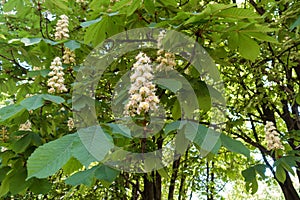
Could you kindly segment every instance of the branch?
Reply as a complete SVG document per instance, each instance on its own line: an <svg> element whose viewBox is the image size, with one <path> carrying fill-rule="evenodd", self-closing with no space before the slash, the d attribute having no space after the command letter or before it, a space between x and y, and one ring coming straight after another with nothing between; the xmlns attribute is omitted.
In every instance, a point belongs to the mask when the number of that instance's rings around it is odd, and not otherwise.
<svg viewBox="0 0 300 200"><path fill-rule="evenodd" d="M258 6L253 0L249 0L249 2L255 9L260 15L263 15L265 12L264 8L260 7L258 7Z"/></svg>

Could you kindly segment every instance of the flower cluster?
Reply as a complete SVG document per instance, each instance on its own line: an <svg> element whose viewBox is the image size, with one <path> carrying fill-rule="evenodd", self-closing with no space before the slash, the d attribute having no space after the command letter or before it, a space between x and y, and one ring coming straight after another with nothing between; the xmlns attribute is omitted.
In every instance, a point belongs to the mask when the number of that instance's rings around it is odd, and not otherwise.
<svg viewBox="0 0 300 200"><path fill-rule="evenodd" d="M68 30L69 21L68 17L65 15L61 15L60 18L60 20L58 20L56 26L55 39L57 40L68 39L69 37L69 28Z"/></svg>
<svg viewBox="0 0 300 200"><path fill-rule="evenodd" d="M28 119L24 124L20 124L19 129L21 131L31 131L31 127L32 125L30 121Z"/></svg>
<svg viewBox="0 0 300 200"><path fill-rule="evenodd" d="M67 124L67 125L69 129L69 131L72 131L74 127L74 122L73 118L69 118Z"/></svg>
<svg viewBox="0 0 300 200"><path fill-rule="evenodd" d="M157 60L156 61L160 63L156 66L156 70L159 71L169 71L173 69L176 65L175 56L175 54L169 52L165 52L165 54L163 50L158 50L157 54L158 54Z"/></svg>
<svg viewBox="0 0 300 200"><path fill-rule="evenodd" d="M150 58L145 54L141 52L136 56L137 62L134 64L132 69L133 73L130 77L131 83L131 87L129 91L130 97L128 102L125 107L125 115L135 116L136 115L146 114L151 110L155 110L158 108L159 98L155 94L156 88L152 81L153 80L152 67Z"/></svg>
<svg viewBox="0 0 300 200"><path fill-rule="evenodd" d="M66 47L64 50L64 54L62 58L63 58L63 63L66 64L75 64L75 55L74 51L72 51L68 48Z"/></svg>
<svg viewBox="0 0 300 200"><path fill-rule="evenodd" d="M267 146L269 150L280 149L284 148L280 140L278 131L276 129L273 123L273 122L268 121L266 124L265 128L266 136Z"/></svg>
<svg viewBox="0 0 300 200"><path fill-rule="evenodd" d="M176 65L175 56L175 54L170 52L165 52L162 47L162 42L166 34L166 32L164 29L162 32L161 30L158 36L157 43L158 50L157 53L158 56L156 60L159 64L156 66L156 70L159 71L169 71L173 69Z"/></svg>
<svg viewBox="0 0 300 200"><path fill-rule="evenodd" d="M59 93L68 91L64 84L64 72L62 71L63 69L61 61L59 57L56 57L51 64L50 69L53 71L50 71L48 75L51 77L48 81L48 86L50 87L48 90L49 93L54 93L55 91Z"/></svg>

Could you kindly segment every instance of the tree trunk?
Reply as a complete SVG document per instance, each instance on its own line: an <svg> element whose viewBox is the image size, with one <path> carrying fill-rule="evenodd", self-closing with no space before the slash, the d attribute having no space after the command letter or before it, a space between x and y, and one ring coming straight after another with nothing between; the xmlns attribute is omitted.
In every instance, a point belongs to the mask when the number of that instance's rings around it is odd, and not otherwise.
<svg viewBox="0 0 300 200"><path fill-rule="evenodd" d="M161 177L160 175L156 170L155 175L155 182L153 182L154 186L154 188L155 200L161 200Z"/></svg>
<svg viewBox="0 0 300 200"><path fill-rule="evenodd" d="M286 174L286 179L284 183L282 183L278 181L279 184L283 192L285 199L286 200L300 200L300 198L297 192L294 187L289 175L287 171Z"/></svg>
<svg viewBox="0 0 300 200"><path fill-rule="evenodd" d="M151 173L152 178L151 179L153 180L149 180L148 177L148 175L146 174L143 175L144 183L143 199L144 200L155 200L154 195L154 186L153 181L154 177L152 176L153 174Z"/></svg>
<svg viewBox="0 0 300 200"><path fill-rule="evenodd" d="M181 200L183 196L187 196L185 195L184 194L184 190L186 175L185 177L184 171L182 171L181 176L179 191L178 200ZM188 158L189 148L186 150L184 162L183 169L187 169L188 165L187 163L189 162L187 162Z"/></svg>
<svg viewBox="0 0 300 200"><path fill-rule="evenodd" d="M174 161L173 164L173 169L171 178L170 183L169 189L168 200L173 200L174 198L175 182L177 178L178 174L178 170L180 163L180 156L179 159Z"/></svg>

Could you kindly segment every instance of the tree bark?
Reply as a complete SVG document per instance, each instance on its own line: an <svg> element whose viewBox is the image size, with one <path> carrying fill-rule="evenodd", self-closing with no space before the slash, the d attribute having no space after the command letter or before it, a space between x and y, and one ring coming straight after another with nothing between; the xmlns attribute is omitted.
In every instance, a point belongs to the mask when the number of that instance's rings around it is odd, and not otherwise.
<svg viewBox="0 0 300 200"><path fill-rule="evenodd" d="M300 200L300 198L297 192L294 187L290 177L287 171L286 174L286 179L284 183L282 183L278 181L279 184L284 194L285 200Z"/></svg>
<svg viewBox="0 0 300 200"><path fill-rule="evenodd" d="M153 174L151 173L152 179L151 177L152 180L150 180L148 179L148 175L146 174L143 175L144 184L143 199L144 200L155 200L154 195L154 188L153 179L154 177L152 176Z"/></svg>
<svg viewBox="0 0 300 200"><path fill-rule="evenodd" d="M161 200L161 184L162 186L161 177L157 170L155 173L155 183L154 181L155 185L154 186L155 200ZM156 142L157 145L157 149L162 149L163 143L163 139L162 135L160 135ZM159 158L162 159L162 157Z"/></svg>
<svg viewBox="0 0 300 200"><path fill-rule="evenodd" d="M168 200L173 200L174 197L175 183L176 180L178 175L178 171L180 163L180 156L179 159L174 161L173 164L173 169L171 178L170 183L169 189Z"/></svg>

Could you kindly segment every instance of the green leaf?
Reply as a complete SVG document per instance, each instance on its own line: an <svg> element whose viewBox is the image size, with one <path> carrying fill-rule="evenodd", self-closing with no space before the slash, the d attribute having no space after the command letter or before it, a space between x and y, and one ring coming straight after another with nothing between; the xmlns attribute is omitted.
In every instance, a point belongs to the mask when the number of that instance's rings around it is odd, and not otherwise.
<svg viewBox="0 0 300 200"><path fill-rule="evenodd" d="M243 143L232 138L224 134L221 134L220 136L222 144L225 147L230 151L237 153L243 154L244 155L248 158L250 158L250 151Z"/></svg>
<svg viewBox="0 0 300 200"><path fill-rule="evenodd" d="M250 182L254 180L255 178L256 180L256 173L254 168L252 167L249 168L242 171L242 174L245 179L246 182Z"/></svg>
<svg viewBox="0 0 300 200"><path fill-rule="evenodd" d="M275 175L278 180L282 183L284 183L286 179L286 173L283 167L281 166L283 165L278 165L276 168L276 170Z"/></svg>
<svg viewBox="0 0 300 200"><path fill-rule="evenodd" d="M260 48L259 46L254 40L247 36L243 34L239 34L239 50L238 50L241 55L242 56L247 59L250 59L251 61L255 61L260 52Z"/></svg>
<svg viewBox="0 0 300 200"><path fill-rule="evenodd" d="M78 42L74 40L69 40L69 41L64 43L64 45L72 51L76 50L76 49L80 48L81 44Z"/></svg>
<svg viewBox="0 0 300 200"><path fill-rule="evenodd" d="M76 158L72 157L62 168L64 172L64 174L65 174L69 175L78 170L83 166Z"/></svg>
<svg viewBox="0 0 300 200"><path fill-rule="evenodd" d="M217 12L219 12L223 10L225 10L231 8L235 6L235 4L223 4L220 3L216 4L210 4L206 7L210 7L209 8L211 12L211 14L213 14Z"/></svg>
<svg viewBox="0 0 300 200"><path fill-rule="evenodd" d="M9 191L9 187L10 179L11 175L9 175L1 182L0 189L0 197L2 197L8 193Z"/></svg>
<svg viewBox="0 0 300 200"><path fill-rule="evenodd" d="M43 39L41 38L22 38L20 41L26 45L24 46L29 46L32 45L37 44Z"/></svg>
<svg viewBox="0 0 300 200"><path fill-rule="evenodd" d="M36 194L47 194L50 190L52 186L52 184L46 179L40 179L34 178L30 180L31 184L29 188L30 190L31 191Z"/></svg>
<svg viewBox="0 0 300 200"><path fill-rule="evenodd" d="M140 6L141 2L140 0L132 0L131 3L131 4L127 9L127 14L126 12L127 16L131 16Z"/></svg>
<svg viewBox="0 0 300 200"><path fill-rule="evenodd" d="M6 176L7 174L11 169L9 166L3 166L5 167L1 167L0 170L0 182L2 182Z"/></svg>
<svg viewBox="0 0 300 200"><path fill-rule="evenodd" d="M43 106L44 104L43 99L41 95L37 95L27 98L20 102L20 106L21 105L27 109L28 110L34 110Z"/></svg>
<svg viewBox="0 0 300 200"><path fill-rule="evenodd" d="M158 85L162 88L165 89L167 89L173 92L174 93L175 93L182 88L182 83L179 81L175 79L156 79L155 82Z"/></svg>
<svg viewBox="0 0 300 200"><path fill-rule="evenodd" d="M58 96L51 95L47 94L42 94L41 97L45 100L51 101L52 102L58 104L64 103L65 101L62 97Z"/></svg>
<svg viewBox="0 0 300 200"><path fill-rule="evenodd" d="M201 154L207 155L208 152L215 154L218 152L221 146L220 133L217 132L200 124L198 124L194 122L187 122L185 125L184 129L186 137L195 144L198 149L199 149Z"/></svg>
<svg viewBox="0 0 300 200"><path fill-rule="evenodd" d="M12 195L18 194L19 193L23 191L27 188L28 184L28 182L25 182L25 181L27 174L26 169L24 168L23 168L16 170L16 171L12 176L10 179L9 188Z"/></svg>
<svg viewBox="0 0 300 200"><path fill-rule="evenodd" d="M2 122L12 117L13 117L18 114L25 110L23 106L17 104L13 104L8 106L7 106L0 109L0 122Z"/></svg>
<svg viewBox="0 0 300 200"><path fill-rule="evenodd" d="M232 32L228 33L228 38L227 36L228 41L228 45L231 50L234 50L238 48L239 43L239 39L238 35L239 36L237 32Z"/></svg>
<svg viewBox="0 0 300 200"><path fill-rule="evenodd" d="M45 144L36 149L33 153L29 158L27 163L28 173L28 179L34 177L41 178L45 178L57 172L60 168L64 166L71 157L71 148L74 140L77 136L77 134L71 134Z"/></svg>
<svg viewBox="0 0 300 200"><path fill-rule="evenodd" d="M246 184L246 188L248 192L249 191L251 190L251 194L253 194L257 192L258 188L258 184L256 178L256 172L254 168L255 167L251 167L247 169L242 171L242 174L245 179Z"/></svg>
<svg viewBox="0 0 300 200"><path fill-rule="evenodd" d="M174 102L173 106L171 110L173 119L176 120L180 118L181 118L181 107L179 102L176 98L175 104Z"/></svg>
<svg viewBox="0 0 300 200"><path fill-rule="evenodd" d="M25 151L30 144L32 140L32 134L29 133L25 135L24 136L14 143L12 145L12 150L16 152L16 153L20 153L25 152Z"/></svg>
<svg viewBox="0 0 300 200"><path fill-rule="evenodd" d="M157 170L160 175L161 176L166 179L169 179L170 177L168 174L168 173L165 168L162 168Z"/></svg>
<svg viewBox="0 0 300 200"><path fill-rule="evenodd" d="M297 94L295 99L297 104L300 105L300 93Z"/></svg>
<svg viewBox="0 0 300 200"><path fill-rule="evenodd" d="M89 26L94 24L102 20L102 17L98 18L97 19L84 22L83 22L79 25L84 28L86 27L90 27Z"/></svg>
<svg viewBox="0 0 300 200"><path fill-rule="evenodd" d="M292 30L296 27L300 25L300 15L297 20L290 26L290 30Z"/></svg>
<svg viewBox="0 0 300 200"><path fill-rule="evenodd" d="M74 186L78 185L83 184L87 186L91 186L93 182L94 178L94 176L95 170L99 167L94 167L92 168L84 171L80 171L67 178L65 182L67 183L65 184L69 184L73 186Z"/></svg>
<svg viewBox="0 0 300 200"><path fill-rule="evenodd" d="M169 134L169 133L179 129L182 122L180 121L175 121L173 122L172 122L168 124L164 127L164 132L165 134Z"/></svg>
<svg viewBox="0 0 300 200"><path fill-rule="evenodd" d="M153 0L144 0L144 3L145 9L148 13L153 14L155 11L155 6Z"/></svg>
<svg viewBox="0 0 300 200"><path fill-rule="evenodd" d="M222 10L222 11L217 13L216 16L227 18L241 19L248 18L256 19L257 18L262 18L258 14L254 12L254 10L239 8L230 8L228 9Z"/></svg>
<svg viewBox="0 0 300 200"><path fill-rule="evenodd" d="M66 4L67 1L63 0L48 0L44 2L43 5L44 6L49 9L54 10L60 10L61 13L67 13L65 12L69 11L69 9L67 5Z"/></svg>
<svg viewBox="0 0 300 200"><path fill-rule="evenodd" d="M106 124L112 129L112 133L114 134L118 134L124 136L128 138L132 138L130 129L128 127L121 124L109 123L110 124Z"/></svg>
<svg viewBox="0 0 300 200"><path fill-rule="evenodd" d="M113 139L109 135L104 132L100 126L93 126L88 128L80 129L78 132L79 137L82 143L86 148L89 152L91 154L99 161L103 160L106 155L114 146Z"/></svg>
<svg viewBox="0 0 300 200"><path fill-rule="evenodd" d="M83 165L87 168L88 168L91 163L97 161L97 159L88 151L86 147L82 142L78 136L74 141L73 143L72 150L72 156L75 158Z"/></svg>
<svg viewBox="0 0 300 200"><path fill-rule="evenodd" d="M105 186L109 186L117 177L119 175L120 171L114 169L105 165L102 165L98 167L95 172L95 177L101 181Z"/></svg>
<svg viewBox="0 0 300 200"><path fill-rule="evenodd" d="M44 42L53 46L54 45L61 43L59 42L54 41L47 39L43 39Z"/></svg>
<svg viewBox="0 0 300 200"><path fill-rule="evenodd" d="M87 44L91 43L95 46L101 42L108 36L107 31L108 28L111 28L111 24L113 23L110 18L111 17L105 16L100 20L100 21L95 24L92 25L87 28L86 33L84 37L84 42Z"/></svg>
<svg viewBox="0 0 300 200"><path fill-rule="evenodd" d="M266 33L254 32L250 32L245 34L247 35L261 41L264 41L272 43L278 43L276 44L280 43L274 38L270 36L269 37Z"/></svg>
<svg viewBox="0 0 300 200"><path fill-rule="evenodd" d="M256 171L262 178L266 178L265 171L266 173L267 166L263 164L258 164L254 166L253 166Z"/></svg>

